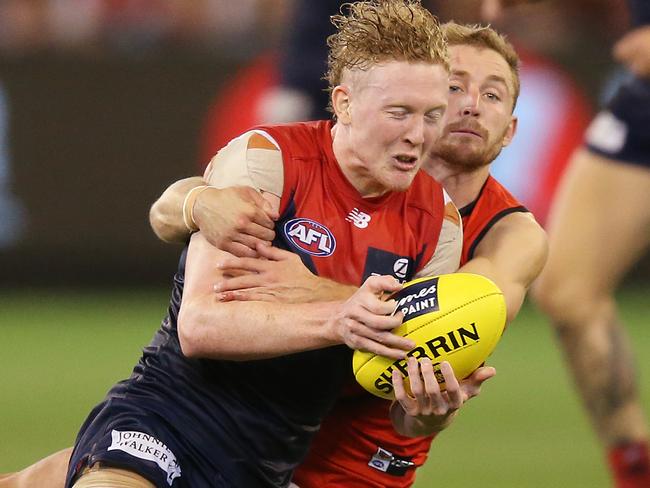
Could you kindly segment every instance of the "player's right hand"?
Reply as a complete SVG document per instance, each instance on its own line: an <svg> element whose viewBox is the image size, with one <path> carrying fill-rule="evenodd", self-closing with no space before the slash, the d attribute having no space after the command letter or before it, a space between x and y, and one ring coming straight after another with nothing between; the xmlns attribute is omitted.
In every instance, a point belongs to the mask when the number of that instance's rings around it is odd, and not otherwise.
<svg viewBox="0 0 650 488"><path fill-rule="evenodd" d="M406 387L406 383L398 369L393 370L392 377L396 401L403 410L405 415L415 418L418 424L418 435L426 435L441 431L449 425L460 408L469 400L479 395L483 383L491 378L497 373L493 367L485 366L479 367L469 376L461 381L457 379L451 366L446 360L439 364L439 373L445 381L445 391L441 391L432 362L429 358L424 358L419 361L410 356L407 360L409 394Z"/></svg>
<svg viewBox="0 0 650 488"><path fill-rule="evenodd" d="M264 198L261 194L252 188L239 186L220 189L208 189L200 194L193 206L193 216L202 233L211 244L220 249L240 257L257 257L256 247L259 243L269 245L275 236L274 227L274 220L278 218L278 214Z"/></svg>
<svg viewBox="0 0 650 488"><path fill-rule="evenodd" d="M395 335L391 331L402 323L403 316L401 312L393 314L396 305L395 300L384 301L382 298L385 293L393 293L401 289L402 285L394 278L387 276L370 276L359 289L342 305L340 310L331 321L331 326L336 337L350 348L363 350L384 356L399 359L405 357L405 353L415 347L414 341Z"/></svg>

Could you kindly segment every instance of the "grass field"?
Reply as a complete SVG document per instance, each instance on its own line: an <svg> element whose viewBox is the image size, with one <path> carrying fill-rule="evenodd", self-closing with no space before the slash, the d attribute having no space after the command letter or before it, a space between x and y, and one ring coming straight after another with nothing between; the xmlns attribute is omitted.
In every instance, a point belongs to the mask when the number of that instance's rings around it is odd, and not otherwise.
<svg viewBox="0 0 650 488"><path fill-rule="evenodd" d="M80 424L112 383L128 375L140 352L157 328L167 306L167 290L145 290L57 291L3 291L0 296L0 472L16 470L54 451L72 444ZM458 421L434 442L428 463L420 474L417 487L546 488L603 488L610 485L595 438L582 414L553 343L553 338L543 318L527 305L515 324L508 331L490 362L497 368L498 374L484 389L482 396L467 406ZM642 394L646 405L650 405L650 363L647 359L650 346L647 299L650 288L634 288L622 292L623 316L632 335L641 373Z"/></svg>

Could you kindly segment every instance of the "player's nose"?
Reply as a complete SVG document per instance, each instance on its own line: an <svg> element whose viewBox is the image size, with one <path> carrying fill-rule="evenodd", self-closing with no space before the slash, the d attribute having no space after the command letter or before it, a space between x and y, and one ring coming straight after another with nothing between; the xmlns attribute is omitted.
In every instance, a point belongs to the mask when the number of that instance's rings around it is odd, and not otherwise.
<svg viewBox="0 0 650 488"><path fill-rule="evenodd" d="M418 146L424 144L426 137L426 131L424 118L418 117L412 117L407 131L405 134L405 138L411 145Z"/></svg>
<svg viewBox="0 0 650 488"><path fill-rule="evenodd" d="M480 113L480 94L479 90L475 89L468 89L462 101L461 108L461 114L464 116L478 116Z"/></svg>

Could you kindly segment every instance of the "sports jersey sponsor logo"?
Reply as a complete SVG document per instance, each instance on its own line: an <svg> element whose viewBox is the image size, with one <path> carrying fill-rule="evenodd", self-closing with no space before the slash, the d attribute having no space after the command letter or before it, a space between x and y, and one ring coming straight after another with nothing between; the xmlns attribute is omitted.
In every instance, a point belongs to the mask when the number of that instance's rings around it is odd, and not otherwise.
<svg viewBox="0 0 650 488"><path fill-rule="evenodd" d="M368 463L368 466L383 472L396 476L403 476L409 468L415 467L415 463L411 461L411 458L405 458L397 456L385 449L378 447L376 452L372 457Z"/></svg>
<svg viewBox="0 0 650 488"><path fill-rule="evenodd" d="M107 451L115 450L119 450L138 458L155 462L167 475L167 482L171 486L174 479L181 476L181 469L173 452L163 443L152 435L136 431L125 431L111 430L112 442Z"/></svg>
<svg viewBox="0 0 650 488"><path fill-rule="evenodd" d="M371 219L370 215L361 211L357 208L353 208L353 209L347 216L345 220L352 223L359 228L367 228Z"/></svg>
<svg viewBox="0 0 650 488"><path fill-rule="evenodd" d="M466 327L461 327L426 341L424 345L415 348L407 353L407 357L414 357L418 359L426 357L434 361L441 355L441 350L448 354L474 345L480 341L480 335L475 323L471 323ZM392 376L392 371L395 369L399 370L403 376L408 376L407 363L406 359L399 359L389 366L386 369L377 379L374 384L375 388L388 394L393 393ZM434 362L433 365L435 375L439 383L445 382L439 367L440 362Z"/></svg>
<svg viewBox="0 0 650 488"><path fill-rule="evenodd" d="M392 275L402 283L413 278L415 267L415 262L412 258L373 247L368 247L362 282L371 276L386 275Z"/></svg>
<svg viewBox="0 0 650 488"><path fill-rule="evenodd" d="M406 258L401 258L396 260L393 266L393 271L396 276L401 279L405 279L409 268L409 260Z"/></svg>
<svg viewBox="0 0 650 488"><path fill-rule="evenodd" d="M284 225L284 232L290 243L300 251L306 252L311 255L324 257L332 255L336 247L336 241L331 231L323 225L315 221L304 218L297 218L287 221Z"/></svg>
<svg viewBox="0 0 650 488"><path fill-rule="evenodd" d="M393 297L397 302L395 312L401 311L404 315L403 323L404 322L429 312L434 312L439 310L438 296L437 289L438 279L435 278L411 285L396 293Z"/></svg>

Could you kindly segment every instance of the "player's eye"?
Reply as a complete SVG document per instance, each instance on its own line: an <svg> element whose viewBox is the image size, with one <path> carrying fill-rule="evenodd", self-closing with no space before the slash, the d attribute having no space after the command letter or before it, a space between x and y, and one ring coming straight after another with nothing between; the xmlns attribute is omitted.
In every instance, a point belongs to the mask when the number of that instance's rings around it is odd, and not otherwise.
<svg viewBox="0 0 650 488"><path fill-rule="evenodd" d="M485 97L489 99L491 101L501 101L501 99L496 93L488 92L486 94L485 92Z"/></svg>
<svg viewBox="0 0 650 488"><path fill-rule="evenodd" d="M442 117L443 116L444 110L440 109L438 109L430 112L425 115L426 120L430 122L438 122Z"/></svg>
<svg viewBox="0 0 650 488"><path fill-rule="evenodd" d="M400 119L402 119L406 117L407 116L407 112L402 110L397 111L393 110L394 111L388 111L389 116L393 118Z"/></svg>

